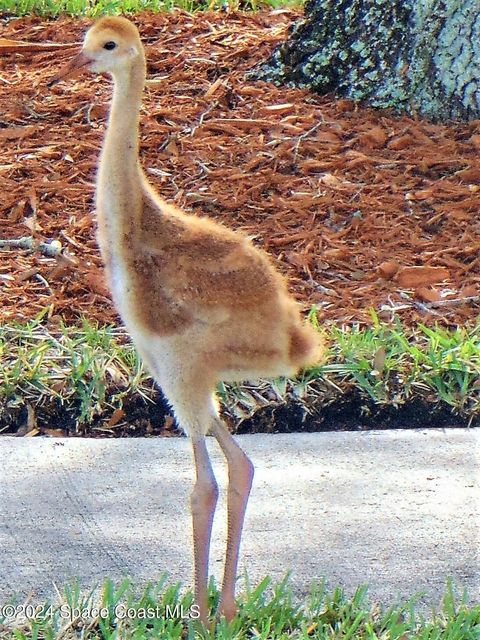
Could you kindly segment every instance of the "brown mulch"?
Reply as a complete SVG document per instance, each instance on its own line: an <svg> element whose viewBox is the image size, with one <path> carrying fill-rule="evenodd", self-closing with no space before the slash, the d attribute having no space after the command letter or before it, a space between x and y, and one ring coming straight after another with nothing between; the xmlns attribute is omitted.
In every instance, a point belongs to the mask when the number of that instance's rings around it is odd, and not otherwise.
<svg viewBox="0 0 480 640"><path fill-rule="evenodd" d="M406 322L466 323L477 318L480 275L480 122L444 126L356 106L353 102L314 95L305 90L274 86L248 78L245 72L267 57L275 45L283 39L297 14L286 10L255 13L144 14L136 17L147 49L149 80L142 112L142 163L161 194L189 212L209 216L254 237L256 243L274 256L280 269L288 275L292 290L307 308L316 303L320 319L339 323L368 322L370 306L386 321L397 315ZM48 305L50 315L71 321L83 314L102 322L116 319L104 284L101 263L96 246L93 210L94 175L112 88L106 79L84 75L48 89L46 83L71 54L60 51L39 54L7 53L0 57L0 238L19 238L33 233L38 242L60 241L64 251L53 258L19 249L0 250L0 306L2 320L30 318ZM10 19L0 19L3 38L35 42L80 42L88 22L77 18L43 21L38 18Z"/></svg>

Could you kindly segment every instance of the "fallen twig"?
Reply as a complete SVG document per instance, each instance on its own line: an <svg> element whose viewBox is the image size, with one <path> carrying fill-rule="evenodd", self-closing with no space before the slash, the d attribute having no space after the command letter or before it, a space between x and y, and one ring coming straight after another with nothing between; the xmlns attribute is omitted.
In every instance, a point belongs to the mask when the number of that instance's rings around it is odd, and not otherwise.
<svg viewBox="0 0 480 640"><path fill-rule="evenodd" d="M293 163L296 163L297 158L301 142L308 137L313 133L319 129L322 125L326 123L322 115L320 120L312 127L308 130L302 134L298 136L298 138L294 147Z"/></svg>
<svg viewBox="0 0 480 640"><path fill-rule="evenodd" d="M426 306L451 306L468 302L480 302L480 295L475 296L467 296L459 298L451 298L443 300L429 302Z"/></svg>
<svg viewBox="0 0 480 640"><path fill-rule="evenodd" d="M43 255L47 257L55 257L62 253L62 245L57 239L50 242L41 242L37 244L32 236L24 236L24 237L12 239L0 239L0 249L20 249L27 250L31 252L38 251Z"/></svg>
<svg viewBox="0 0 480 640"><path fill-rule="evenodd" d="M79 47L82 43L47 43L27 42L8 39L4 38L0 38L0 54L13 53L41 53L53 51L74 49Z"/></svg>

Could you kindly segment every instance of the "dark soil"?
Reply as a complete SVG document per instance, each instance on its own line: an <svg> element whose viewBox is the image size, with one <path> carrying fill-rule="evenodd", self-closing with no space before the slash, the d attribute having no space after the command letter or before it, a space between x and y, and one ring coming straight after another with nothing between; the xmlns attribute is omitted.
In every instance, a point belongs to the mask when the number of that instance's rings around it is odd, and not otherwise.
<svg viewBox="0 0 480 640"><path fill-rule="evenodd" d="M320 400L308 403L291 400L279 405L261 408L250 418L242 421L238 426L236 433L280 433L303 432L344 431L355 431L432 428L458 428L470 426L480 426L480 421L478 417L473 420L454 412L450 406L444 402L430 403L420 398L416 398L398 407L377 404L371 399L362 395L358 390L352 390L325 407Z"/></svg>
<svg viewBox="0 0 480 640"><path fill-rule="evenodd" d="M292 397L281 403L275 403L258 409L248 418L236 422L225 412L224 417L231 430L239 434L254 433L276 433L379 430L398 429L451 428L480 427L480 416L474 418L456 413L444 402L433 403L417 397L397 407L378 404L358 390L354 388L327 405L321 396L301 400ZM68 408L53 400L35 408L35 423L29 424L27 406L4 410L0 419L0 429L3 434L23 436L28 435L106 437L118 438L123 437L173 436L180 435L170 410L161 393L157 391L152 403L137 395L124 401L122 418L114 426L109 426L114 410L95 417L91 423L77 426L78 406L72 405Z"/></svg>

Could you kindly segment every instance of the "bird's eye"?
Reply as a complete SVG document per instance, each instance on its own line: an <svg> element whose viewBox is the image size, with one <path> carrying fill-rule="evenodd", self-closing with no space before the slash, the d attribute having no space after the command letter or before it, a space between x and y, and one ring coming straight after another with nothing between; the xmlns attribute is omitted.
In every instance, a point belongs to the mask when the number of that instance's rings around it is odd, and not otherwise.
<svg viewBox="0 0 480 640"><path fill-rule="evenodd" d="M115 49L117 45L116 44L114 41L109 41L104 44L103 48L107 50L111 50Z"/></svg>

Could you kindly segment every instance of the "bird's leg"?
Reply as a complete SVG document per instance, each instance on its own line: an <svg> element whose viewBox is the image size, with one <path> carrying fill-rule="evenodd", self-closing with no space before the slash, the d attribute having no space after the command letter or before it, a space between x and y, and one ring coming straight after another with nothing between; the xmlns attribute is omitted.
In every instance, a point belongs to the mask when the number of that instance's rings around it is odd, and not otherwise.
<svg viewBox="0 0 480 640"><path fill-rule="evenodd" d="M220 418L215 418L212 425L211 432L216 438L227 460L229 477L228 492L228 520L226 556L224 574L220 601L218 609L218 615L224 615L228 621L235 616L237 608L235 602L235 586L241 537L246 508L252 484L254 472L253 464L231 435L222 422Z"/></svg>
<svg viewBox="0 0 480 640"><path fill-rule="evenodd" d="M200 620L207 625L208 617L208 569L210 542L213 518L218 496L218 488L212 468L204 436L195 434L192 438L193 451L196 471L196 481L191 496L191 505L193 528L194 561L195 598L200 611Z"/></svg>

